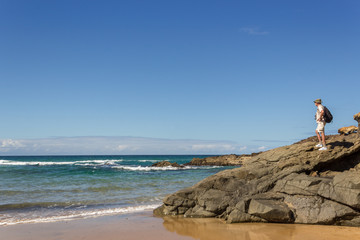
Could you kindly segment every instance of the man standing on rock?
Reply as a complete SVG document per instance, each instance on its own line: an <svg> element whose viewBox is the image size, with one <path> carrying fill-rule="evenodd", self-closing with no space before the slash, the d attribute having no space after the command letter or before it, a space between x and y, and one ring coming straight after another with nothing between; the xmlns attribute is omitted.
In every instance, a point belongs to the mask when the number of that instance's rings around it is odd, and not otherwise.
<svg viewBox="0 0 360 240"><path fill-rule="evenodd" d="M316 132L319 142L320 143L315 146L318 147L320 151L325 150L327 150L325 139L325 133L324 128L326 123L324 119L324 114L325 114L324 110L324 106L322 105L322 101L321 99L317 99L314 101L316 108L317 106L317 111L315 116L317 124Z"/></svg>

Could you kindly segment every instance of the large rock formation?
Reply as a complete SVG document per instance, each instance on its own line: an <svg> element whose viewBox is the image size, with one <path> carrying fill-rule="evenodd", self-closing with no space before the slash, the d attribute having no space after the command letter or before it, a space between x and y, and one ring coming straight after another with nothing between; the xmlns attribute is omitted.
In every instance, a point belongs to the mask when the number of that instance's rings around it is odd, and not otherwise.
<svg viewBox="0 0 360 240"><path fill-rule="evenodd" d="M354 126L351 126L347 127L343 127L339 129L338 128L338 133L342 135L347 135L358 131L358 127Z"/></svg>
<svg viewBox="0 0 360 240"><path fill-rule="evenodd" d="M249 159L254 156L258 154L259 153L252 153L254 154L246 155L248 154L240 155L231 154L229 155L217 156L202 158L195 158L190 162L183 165L196 166L235 166L242 165L242 162Z"/></svg>
<svg viewBox="0 0 360 240"><path fill-rule="evenodd" d="M270 150L248 158L242 162L242 167L223 171L207 178L193 186L179 191L165 198L162 206L153 211L155 215L183 215L187 217L220 217L229 223L242 222L270 222L291 223L330 224L360 226L360 140L355 133L344 136L329 136L327 142L329 150L325 151L318 151L315 147L317 140L313 137L291 145Z"/></svg>
<svg viewBox="0 0 360 240"><path fill-rule="evenodd" d="M354 115L354 120L358 122L358 133L360 136L360 112Z"/></svg>

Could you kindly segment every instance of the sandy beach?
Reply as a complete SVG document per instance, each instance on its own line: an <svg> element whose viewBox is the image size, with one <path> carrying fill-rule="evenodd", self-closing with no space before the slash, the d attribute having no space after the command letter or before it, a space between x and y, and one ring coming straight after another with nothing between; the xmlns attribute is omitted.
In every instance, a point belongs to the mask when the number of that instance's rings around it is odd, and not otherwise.
<svg viewBox="0 0 360 240"><path fill-rule="evenodd" d="M77 220L62 222L27 224L22 224L0 227L0 233L1 239L18 240L76 240L80 239L89 240L101 239L106 240L133 240L137 239L158 240L165 239L169 240L186 239L216 240L220 239L249 240L286 240L284 239L299 240L313 239L322 240L360 239L360 228L331 226L300 225L294 224L268 224L256 223L226 224L217 219L189 219L178 217L171 217L161 218L153 217L152 212L143 212L135 214L100 217L96 218Z"/></svg>

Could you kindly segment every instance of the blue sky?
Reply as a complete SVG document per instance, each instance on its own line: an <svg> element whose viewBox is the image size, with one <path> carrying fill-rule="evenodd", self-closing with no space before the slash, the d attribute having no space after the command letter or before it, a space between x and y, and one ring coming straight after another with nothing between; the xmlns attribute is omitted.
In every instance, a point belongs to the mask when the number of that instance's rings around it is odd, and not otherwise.
<svg viewBox="0 0 360 240"><path fill-rule="evenodd" d="M358 95L360 84L360 0L279 1L255 0L243 1L179 0L127 1L35 1L0 0L0 154L76 154L72 140L76 139L79 154L85 154L91 142L97 144L90 154L108 154L185 153L245 153L282 146L315 134L313 99L322 98L334 115L334 122L326 127L327 133L336 133L338 128L356 124L351 116L360 111ZM107 147L110 140L116 142L111 151Z"/></svg>

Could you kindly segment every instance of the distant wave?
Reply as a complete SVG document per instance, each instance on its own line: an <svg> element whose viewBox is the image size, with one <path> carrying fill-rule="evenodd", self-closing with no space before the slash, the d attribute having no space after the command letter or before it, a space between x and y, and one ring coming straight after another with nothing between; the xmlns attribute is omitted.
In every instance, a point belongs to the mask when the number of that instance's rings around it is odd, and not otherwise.
<svg viewBox="0 0 360 240"><path fill-rule="evenodd" d="M138 160L138 162L155 162L153 163L157 162L164 161L162 160Z"/></svg>
<svg viewBox="0 0 360 240"><path fill-rule="evenodd" d="M221 166L194 166L176 167L170 167L172 166L165 167L161 167L143 166L131 166L122 165L118 166L112 166L112 168L119 169L127 170L132 171L168 171L181 170L200 169L204 169L221 168Z"/></svg>
<svg viewBox="0 0 360 240"><path fill-rule="evenodd" d="M132 213L150 210L152 210L159 206L159 204L154 205L145 205L128 207L114 208L105 209L97 210L87 210L71 211L66 214L54 216L46 217L41 217L41 216L28 219L15 219L11 218L6 220L0 221L0 226L9 225L21 224L26 223L40 223L51 222L66 221L80 219L92 218L102 216L107 216L112 215Z"/></svg>

